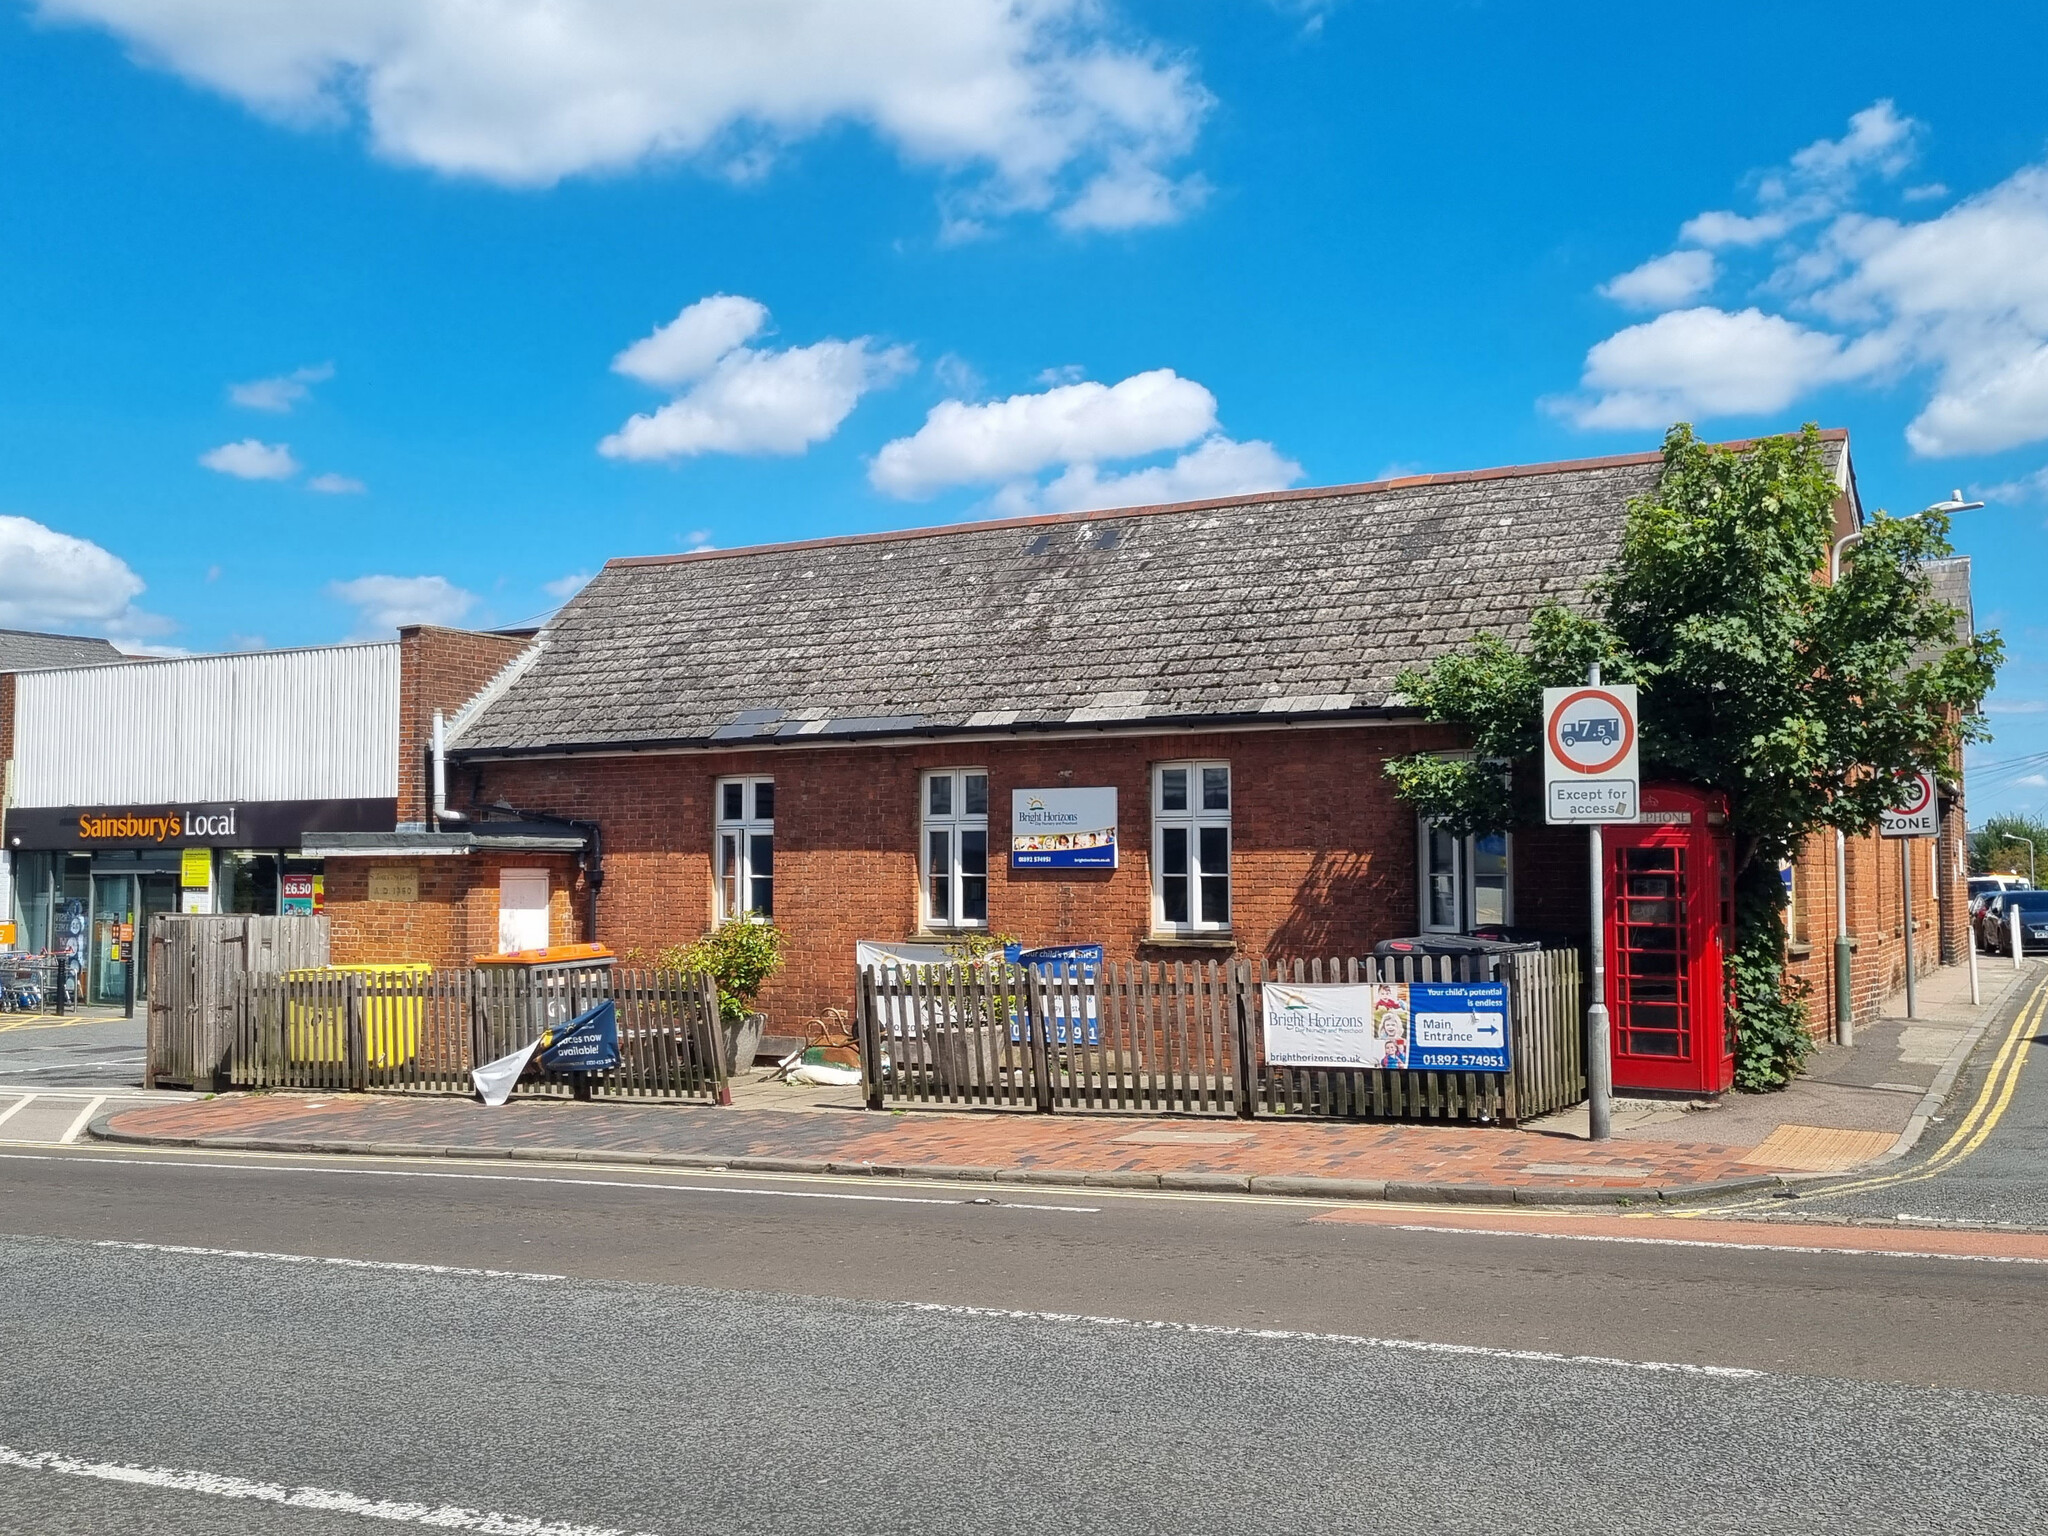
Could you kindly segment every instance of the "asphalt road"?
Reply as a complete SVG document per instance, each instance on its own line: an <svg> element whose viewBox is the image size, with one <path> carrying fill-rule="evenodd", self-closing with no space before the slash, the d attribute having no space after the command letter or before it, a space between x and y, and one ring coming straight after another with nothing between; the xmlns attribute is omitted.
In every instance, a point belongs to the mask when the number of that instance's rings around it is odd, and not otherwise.
<svg viewBox="0 0 2048 1536"><path fill-rule="evenodd" d="M143 1081L146 1020L141 1015L129 1020L103 1009L84 1014L0 1014L0 1084L40 1087L122 1088L139 1086Z"/></svg>
<svg viewBox="0 0 2048 1536"><path fill-rule="evenodd" d="M1926 1137L1902 1164L1877 1176L1856 1176L1804 1188L1798 1200L1785 1202L1772 1215L1797 1219L1882 1219L2048 1229L2048 981L2030 980L1999 1012Z"/></svg>
<svg viewBox="0 0 2048 1536"><path fill-rule="evenodd" d="M0 1447L0 1531L360 1531L390 1528L348 1499L452 1505L505 1517L467 1529L684 1531L1240 1531L1281 1530L1898 1531L2048 1529L2037 1442L2048 1328L2043 1266L1481 1235L1336 1222L1306 1203L1057 1193L982 1205L947 1187L522 1167L501 1171L75 1149L0 1155ZM105 1245L152 1243L353 1261L343 1265Z"/></svg>

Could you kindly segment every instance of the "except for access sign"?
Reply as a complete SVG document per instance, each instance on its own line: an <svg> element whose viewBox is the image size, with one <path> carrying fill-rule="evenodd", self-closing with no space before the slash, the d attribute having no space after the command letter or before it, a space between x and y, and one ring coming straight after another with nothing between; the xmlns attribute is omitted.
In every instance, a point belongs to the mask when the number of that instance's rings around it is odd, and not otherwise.
<svg viewBox="0 0 2048 1536"><path fill-rule="evenodd" d="M1939 816L1935 780L1931 773L1922 771L1904 781L1904 796L1897 806L1881 813L1880 827L1882 836L1889 838L1935 837L1939 831Z"/></svg>
<svg viewBox="0 0 2048 1536"><path fill-rule="evenodd" d="M1617 684L1544 689L1545 810L1548 823L1633 823L1639 819L1640 787L1637 718L1637 691L1634 685Z"/></svg>

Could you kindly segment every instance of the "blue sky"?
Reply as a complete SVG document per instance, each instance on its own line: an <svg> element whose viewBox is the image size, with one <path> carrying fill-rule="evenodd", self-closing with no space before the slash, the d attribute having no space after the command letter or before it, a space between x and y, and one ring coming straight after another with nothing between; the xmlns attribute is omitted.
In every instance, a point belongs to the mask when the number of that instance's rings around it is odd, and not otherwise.
<svg viewBox="0 0 2048 1536"><path fill-rule="evenodd" d="M1817 421L1850 427L1866 504L1906 512L1961 488L1992 505L1957 520L1956 545L1976 557L1979 622L2003 630L2012 656L1995 708L1972 813L2048 804L2048 96L2048 32L2034 6L1720 5L1710 27L1668 8L1604 5L934 0L637 5L621 0L43 0L0 10L0 149L9 173L0 215L0 623L110 633L128 643L195 649L330 642L416 617L485 625L533 619L609 556L903 526L1011 510L1109 504L1648 449L1675 417L1729 436Z"/></svg>

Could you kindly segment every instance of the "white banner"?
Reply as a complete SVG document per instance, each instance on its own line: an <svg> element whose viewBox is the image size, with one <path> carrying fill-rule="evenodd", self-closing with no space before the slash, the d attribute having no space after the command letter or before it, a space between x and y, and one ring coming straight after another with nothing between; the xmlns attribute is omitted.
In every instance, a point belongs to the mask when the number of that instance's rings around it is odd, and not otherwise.
<svg viewBox="0 0 2048 1536"><path fill-rule="evenodd" d="M1395 984L1303 985L1267 983L1263 986L1264 1040L1268 1063L1279 1066L1320 1066L1363 1069L1405 1069L1409 1063L1411 1031L1407 987Z"/></svg>

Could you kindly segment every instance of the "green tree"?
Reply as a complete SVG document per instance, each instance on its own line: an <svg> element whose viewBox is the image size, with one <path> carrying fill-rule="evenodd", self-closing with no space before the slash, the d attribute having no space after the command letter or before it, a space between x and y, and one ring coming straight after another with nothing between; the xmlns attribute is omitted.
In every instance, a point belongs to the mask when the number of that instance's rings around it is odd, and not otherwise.
<svg viewBox="0 0 2048 1536"><path fill-rule="evenodd" d="M1534 613L1523 647L1491 635L1399 678L1398 691L1429 718L1461 727L1475 748L1470 761L1417 754L1386 765L1401 796L1458 831L1498 830L1542 819L1534 792L1542 688L1579 683L1597 659L1607 680L1641 688L1641 755L1646 776L1684 781L1728 795L1736 856L1736 941L1729 978L1739 1026L1738 1084L1751 1090L1783 1085L1796 1071L1809 1045L1804 997L1784 977L1783 889L1776 870L1808 834L1827 827L1863 833L1897 797L1899 776L1926 768L1946 777L1959 745L1985 735L1979 710L2003 651L1995 633L1958 637L1959 612L1934 600L1922 563L1949 554L1946 516L1876 517L1846 558L1839 583L1826 581L1838 489L1814 427L1735 452L1701 443L1683 423L1667 434L1658 490L1630 504L1620 555L1578 608L1553 603Z"/></svg>
<svg viewBox="0 0 2048 1536"><path fill-rule="evenodd" d="M2007 815L1989 819L1970 836L1970 868L1972 873L2010 872L2031 876L2048 857L2048 822L2021 815ZM2031 858L2027 839L2032 843Z"/></svg>

